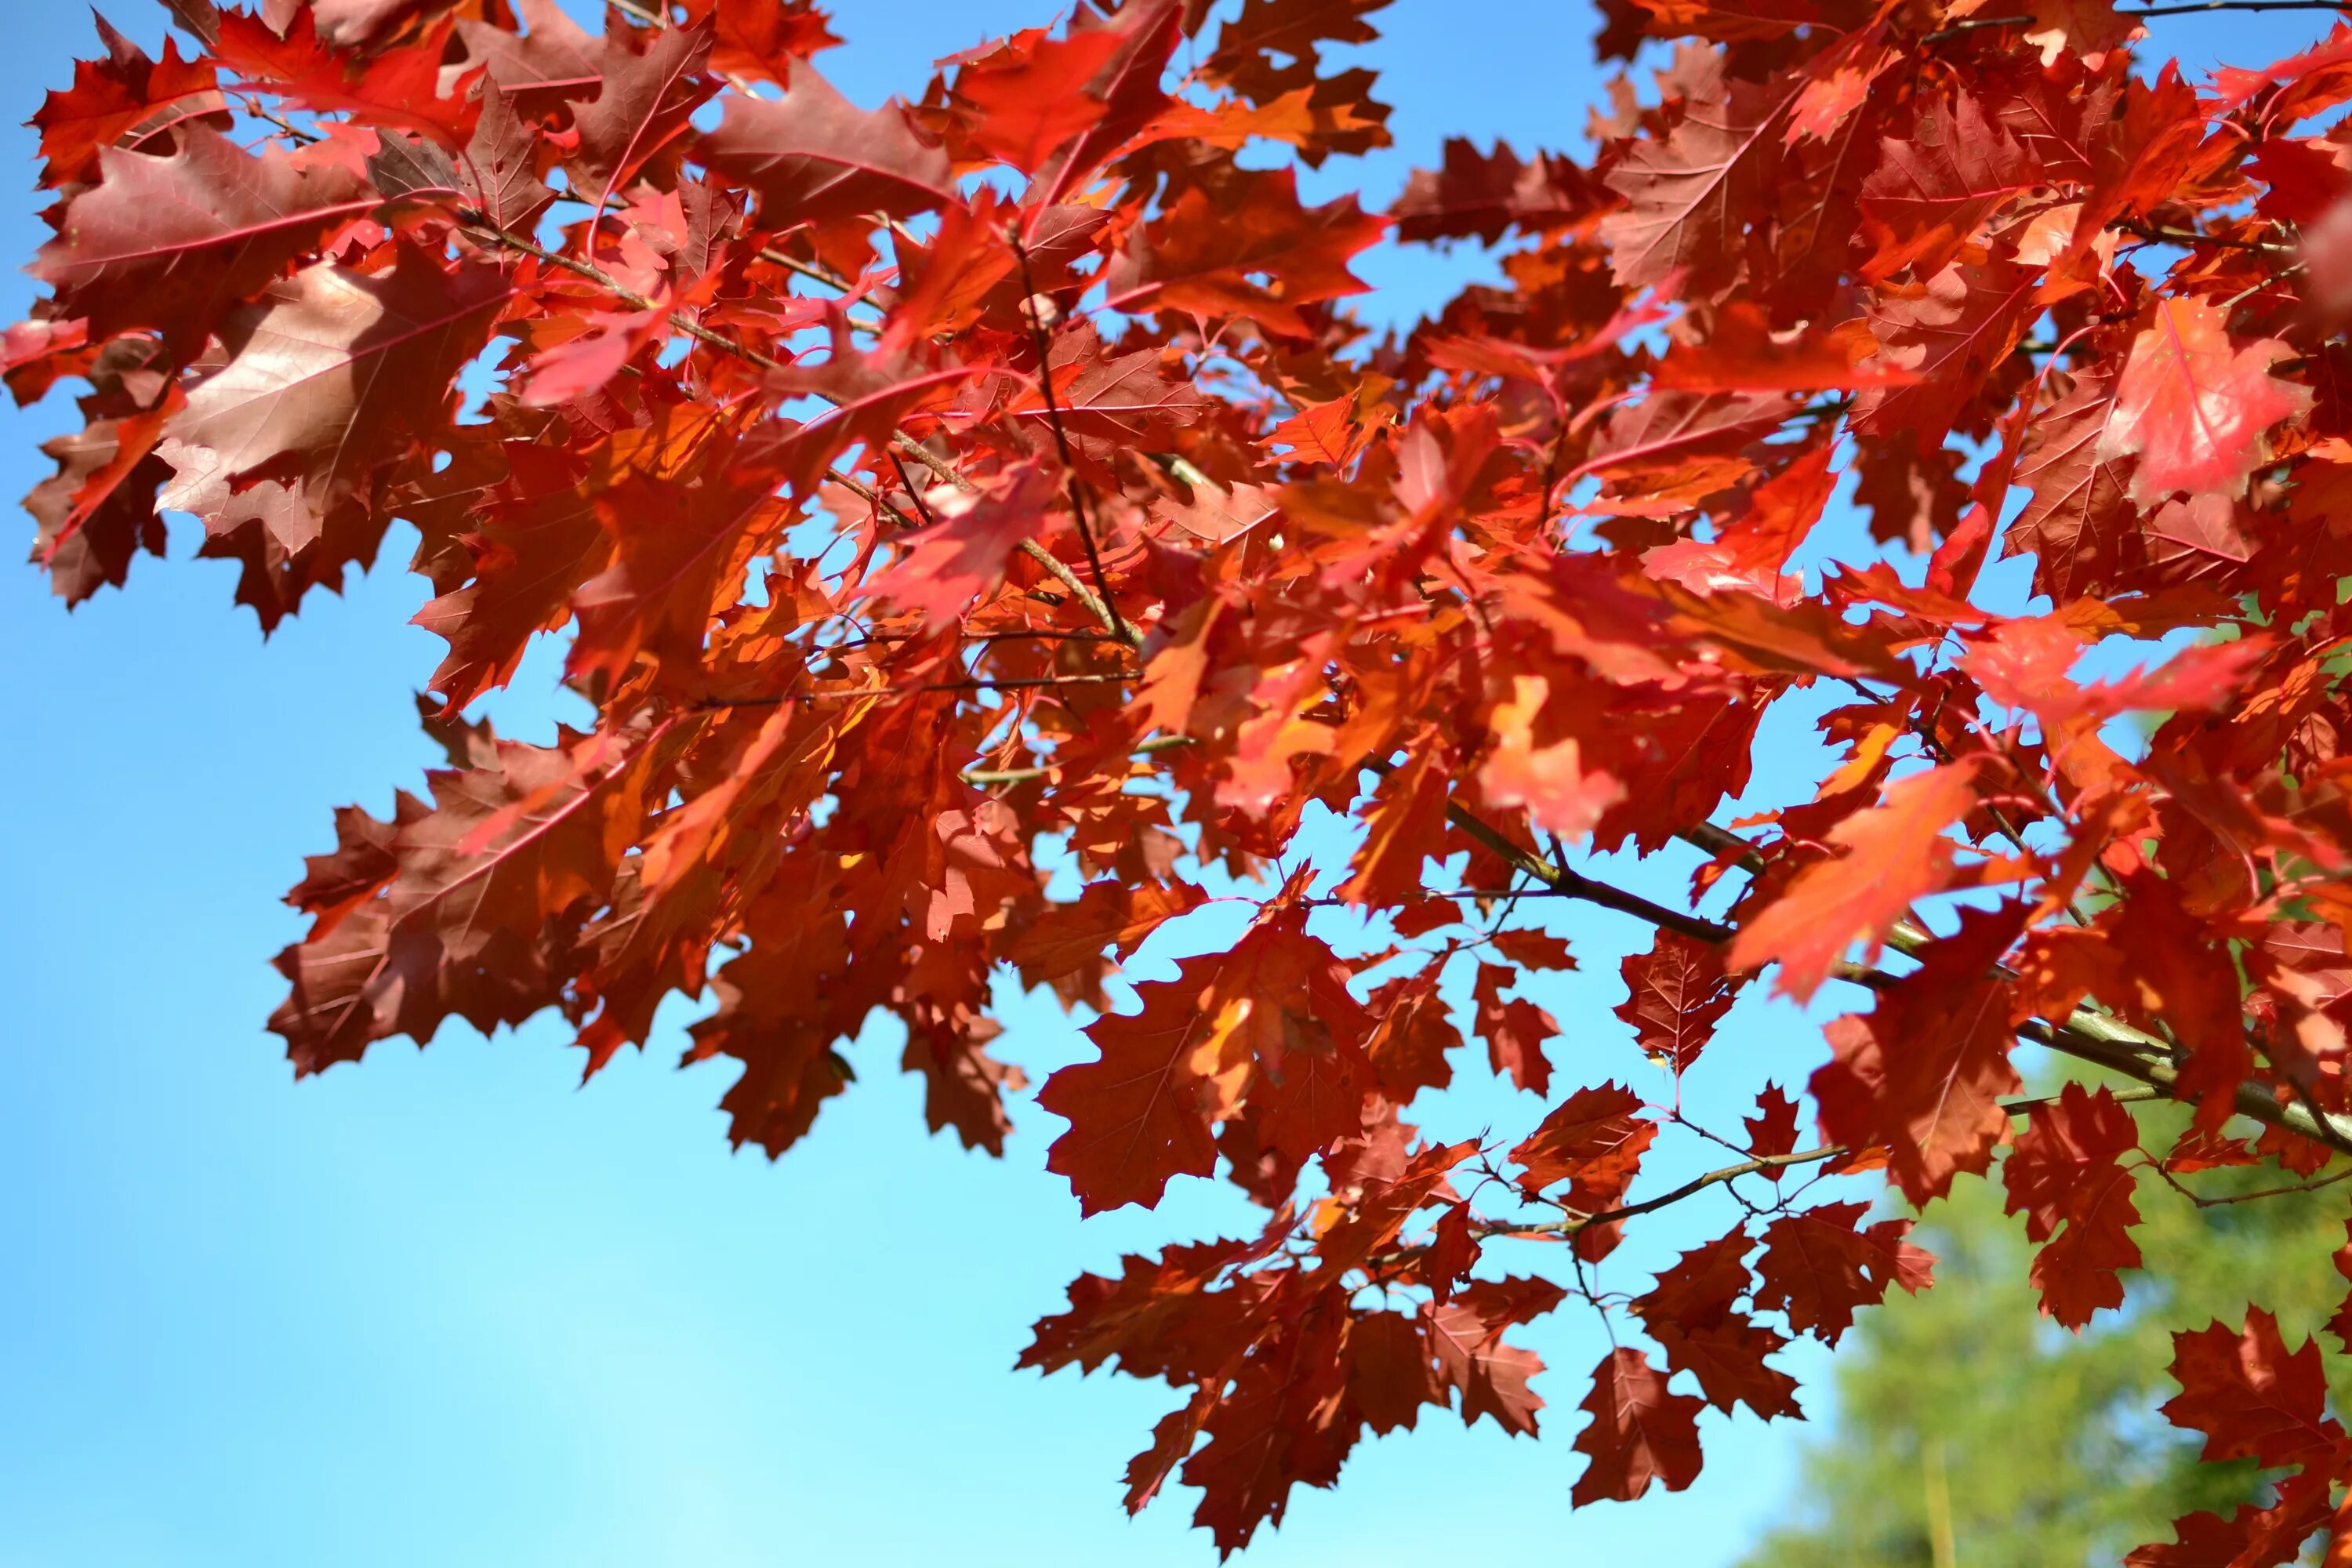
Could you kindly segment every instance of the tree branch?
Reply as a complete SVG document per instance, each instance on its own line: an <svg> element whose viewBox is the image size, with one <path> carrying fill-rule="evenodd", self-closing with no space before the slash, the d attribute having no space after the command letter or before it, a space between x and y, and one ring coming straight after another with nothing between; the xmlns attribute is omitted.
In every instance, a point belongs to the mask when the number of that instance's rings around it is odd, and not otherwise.
<svg viewBox="0 0 2352 1568"><path fill-rule="evenodd" d="M2116 5L2116 16L2135 19L2195 16L2225 12L2312 11L2344 12L2348 8L2336 0L2189 0L2185 3L2140 6ZM2015 14L1984 17L1973 17L1957 21L1926 35L1923 41L1931 43L1972 31L2032 24L2038 18L2031 14Z"/></svg>
<svg viewBox="0 0 2352 1568"><path fill-rule="evenodd" d="M2018 1026L2019 1037L2134 1079L2173 1099L2180 1099L2179 1055L2170 1044L2133 1026L2114 1015L2084 1004L2059 1026L2033 1018ZM1460 805L1448 802L1448 819L1513 867L1536 878L1563 896L1592 903L1702 941L1721 944L1737 933L1733 928L1667 908L1620 888L1550 864ZM2234 1094L2235 1110L2254 1120L2287 1130L2352 1155L2352 1125L2342 1116L2316 1112L2302 1102L2284 1104L2261 1084L2243 1081ZM1868 966L1841 963L1831 971L1835 977L1878 991L1898 984L1898 976ZM1888 944L1911 956L1934 940L1931 934L1902 921L1888 937ZM1744 842L1710 825L1685 834L1695 843Z"/></svg>
<svg viewBox="0 0 2352 1568"><path fill-rule="evenodd" d="M1572 1215L1563 1220L1540 1222L1490 1222L1479 1228L1487 1236L1573 1235L1594 1225L1617 1221L1670 1206L1706 1188L1746 1175L1827 1161L1851 1152L1846 1145L1829 1145L1777 1156L1763 1156L1709 1172L1656 1197L1585 1215Z"/></svg>

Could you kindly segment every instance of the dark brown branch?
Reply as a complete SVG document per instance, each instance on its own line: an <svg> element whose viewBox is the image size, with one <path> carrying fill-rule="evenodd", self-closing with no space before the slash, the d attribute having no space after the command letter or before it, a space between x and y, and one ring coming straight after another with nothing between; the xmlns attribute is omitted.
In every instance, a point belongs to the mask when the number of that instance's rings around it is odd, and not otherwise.
<svg viewBox="0 0 2352 1568"><path fill-rule="evenodd" d="M2335 0L2192 0L2189 3L2140 6L2117 5L2115 14L2126 18L2158 18L2231 12L2299 11L2345 11L2347 7ZM2029 13L1962 19L1926 35L1923 41L1932 43L1973 31L2032 24L2037 18Z"/></svg>
<svg viewBox="0 0 2352 1568"><path fill-rule="evenodd" d="M2020 1037L2137 1079L2179 1100L2179 1054L2169 1043L2137 1029L2111 1014L2084 1004L2061 1026L2032 1018L2018 1027ZM1456 804L1449 803L1448 818L1509 864L1569 896L1704 941L1719 943L1736 935L1732 928L1666 908L1613 885L1553 866ZM2254 1120L2287 1130L2352 1155L2352 1127L2343 1117L2318 1114L2302 1103L2283 1104L2261 1084L2247 1082L2237 1086L2234 1109ZM1897 976L1867 966L1841 963L1831 971L1834 976L1877 991L1897 984ZM1888 944L1910 955L1934 939L1905 921L1889 934ZM1704 836L1692 829L1694 839L1704 842L1723 830L1710 828Z"/></svg>
<svg viewBox="0 0 2352 1568"><path fill-rule="evenodd" d="M1656 1197L1589 1214L1572 1215L1563 1220L1530 1223L1490 1222L1480 1228L1488 1236L1548 1235L1573 1235L1594 1225L1617 1221L1661 1209L1684 1200L1706 1188L1747 1175L1828 1161L1851 1152L1846 1145L1828 1145L1776 1156L1762 1156L1707 1173Z"/></svg>
<svg viewBox="0 0 2352 1568"><path fill-rule="evenodd" d="M2194 2L2139 7L2117 6L2117 16L2132 17L2157 17L2189 16L2229 11L2259 12L2278 10L2294 11L2344 11L2347 8L2335 0L2194 0Z"/></svg>
<svg viewBox="0 0 2352 1568"><path fill-rule="evenodd" d="M2189 246L2210 246L2241 249L2265 254L2294 254L2296 247L2282 243L2207 234L2200 231L2150 224L2129 218L2118 218L2107 225L2110 228L2133 235L2149 242Z"/></svg>
<svg viewBox="0 0 2352 1568"><path fill-rule="evenodd" d="M1020 768L984 770L966 770L961 776L969 782L979 784L1020 783L1047 776L1058 770L1051 766L1041 765ZM1131 755L1146 755L1192 743L1192 737L1178 735L1158 737L1142 742L1132 750Z"/></svg>

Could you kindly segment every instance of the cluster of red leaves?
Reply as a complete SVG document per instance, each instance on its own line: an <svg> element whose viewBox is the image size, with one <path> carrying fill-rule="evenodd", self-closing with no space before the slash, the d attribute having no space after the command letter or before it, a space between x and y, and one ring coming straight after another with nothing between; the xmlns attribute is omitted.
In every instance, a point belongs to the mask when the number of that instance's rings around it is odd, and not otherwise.
<svg viewBox="0 0 2352 1568"><path fill-rule="evenodd" d="M810 63L834 38L807 0L615 5L598 37L545 0L172 0L192 43L154 60L115 35L37 114L55 237L33 263L52 295L5 343L20 400L78 378L86 427L52 443L35 556L69 603L114 584L187 512L268 628L411 522L443 658L425 709L450 763L384 821L349 808L290 900L313 919L273 1024L302 1073L359 1058L374 1040L562 1014L596 1071L674 995L715 997L686 1058L731 1058L730 1136L780 1154L849 1083L840 1043L895 1017L934 1127L999 1152L1019 1070L992 1056L991 981L1003 971L1092 1009L1096 1058L1053 1075L1040 1102L1069 1123L1048 1159L1090 1213L1221 1173L1268 1211L1260 1235L1181 1247L1078 1281L1023 1359L1167 1380L1182 1396L1129 1468L1130 1508L1181 1472L1226 1552L1425 1406L1534 1434L1539 1363L1509 1332L1574 1298L1623 1322L1585 1398L1578 1502L1691 1482L1703 1407L1798 1414L1773 1352L1930 1275L1905 1228L1784 1176L1882 1169L1916 1203L2003 1160L2048 1311L2071 1328L2122 1300L2138 1173L2275 1161L2304 1175L2352 1146L2345 577L2352 574L2352 132L2303 128L2352 97L2352 35L2208 89L2130 68L2137 26L2103 1L1605 0L1604 54L1673 42L1651 94L1621 80L1590 163L1452 144L1385 215L1299 199L1294 169L1387 142L1370 74L1328 62L1382 0L1255 0L1212 31L1202 4L1126 0L945 61L919 102L856 108ZM1801 1000L1832 980L1868 988L1806 1087L1823 1136L1803 1147L1798 1098L1767 1083L1742 1130L1696 1128L1675 1095L1569 1079L1525 978L1572 963L1559 939L1510 921L1526 894L1578 899L1655 924L1618 1012L1675 1084L1759 970ZM2245 1332L2182 1335L2174 1415L2210 1454L2294 1469L2270 1506L2191 1519L2144 1563L2284 1563L2330 1520L2348 1454L2316 1366L2255 1311ZM1380 342L1345 311L1355 256L1390 234L1414 242L1512 239L1503 275ZM1549 1112L1517 1144L1423 1143L1405 1113L1451 1078L1465 1031ZM1726 826L1768 708L1826 689L1838 765L1815 791ZM1638 1215L1745 1181L1740 1221L1628 1294L1582 1285ZM459 716L553 633L594 725L528 746ZM1223 886L1274 885L1244 936L1110 1006L1115 963ZM2124 1099L2079 1084L2021 1111L2011 1051L2022 1038L2197 1107L2180 1146L2147 1151ZM1716 919L1656 905L1577 870L1572 848L1688 853ZM1360 830L1345 882L1274 877L1317 802ZM2205 634L2155 671L2085 685L2072 671L2103 638ZM1880 547L1792 573L1845 474ZM1996 542L2051 607L2020 617L1976 602ZM1335 900L1364 917L1369 951L1336 949L1308 916ZM1738 1159L1677 1182L1644 1163L1711 1140ZM1505 1249L1547 1242L1580 1287L1507 1270ZM2135 710L2169 714L2142 742L2110 726Z"/></svg>

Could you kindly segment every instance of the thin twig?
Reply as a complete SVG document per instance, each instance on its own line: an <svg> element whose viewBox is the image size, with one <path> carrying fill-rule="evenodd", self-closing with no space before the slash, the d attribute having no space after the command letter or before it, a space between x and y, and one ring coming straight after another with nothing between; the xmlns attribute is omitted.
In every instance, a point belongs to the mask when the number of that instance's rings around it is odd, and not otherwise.
<svg viewBox="0 0 2352 1568"><path fill-rule="evenodd" d="M708 698L691 706L697 709L724 709L778 706L789 702L887 697L910 692L987 689L1024 689L1118 682L1135 679L1130 672L1116 672L1024 678L973 678L961 680L916 683L908 685L845 688L751 698Z"/></svg>
<svg viewBox="0 0 2352 1568"><path fill-rule="evenodd" d="M656 309L656 301L630 289L593 263L552 251L489 223L486 216L473 209L461 207L457 214L467 235L525 254L595 283L635 310L642 311ZM671 326L703 342L768 370L784 370L787 363L704 327L681 312L670 311L666 318Z"/></svg>
<svg viewBox="0 0 2352 1568"><path fill-rule="evenodd" d="M903 458L896 450L892 450L888 455L901 483L926 526L933 525L935 521L927 503L908 475Z"/></svg>
<svg viewBox="0 0 2352 1568"><path fill-rule="evenodd" d="M1034 540L1024 538L1018 547L1021 552L1045 569L1122 645L1131 647L1139 647L1142 640L1139 633L1114 613L1067 565Z"/></svg>
<svg viewBox="0 0 2352 1568"><path fill-rule="evenodd" d="M1667 1207L1709 1187L1734 1180L1740 1176L1829 1161L1851 1152L1847 1146L1840 1144L1772 1156L1761 1156L1702 1174L1666 1193L1641 1202L1546 1222L1489 1222L1480 1228L1488 1236L1573 1235L1594 1225L1621 1220Z"/></svg>
<svg viewBox="0 0 2352 1568"><path fill-rule="evenodd" d="M1036 300L1025 247L1016 231L1009 228L1006 235L1016 258L1024 294L1023 313L1027 320L1037 362L1038 381L1056 448L1066 474L1066 488L1076 527L1097 595L1109 615L1114 633L1126 630L1111 595L1087 514L1082 481L1076 468L1053 384L1049 339Z"/></svg>
<svg viewBox="0 0 2352 1568"><path fill-rule="evenodd" d="M2190 246L2202 245L2241 249L2267 254L2294 254L2295 247L2271 241L2245 239L2152 224L2126 217L2113 220L2107 227L2138 237L2150 242Z"/></svg>
<svg viewBox="0 0 2352 1568"><path fill-rule="evenodd" d="M2174 1046L2086 1003L2061 1025L2031 1018L2016 1027L2021 1037L2127 1076L2178 1100L2181 1064ZM1552 866L1457 804L1449 802L1447 818L1508 864L1528 872L1562 893L1718 945L1736 934L1733 928L1670 909L1611 884ZM2249 1081L2237 1086L2234 1109L2254 1120L2292 1131L2342 1152L2352 1153L2352 1126L2342 1117L2317 1114L2303 1104L2282 1105L2262 1084ZM1832 976L1879 992L1899 984L1897 976L1868 966L1842 962L1830 970ZM1927 932L1903 930L1906 921L1888 936L1888 944L1912 956L1934 939Z"/></svg>
<svg viewBox="0 0 2352 1568"><path fill-rule="evenodd" d="M2143 1168L2153 1170L2165 1184L2201 1210L2275 1197L2301 1194L2321 1190L2352 1177L2352 1165L2324 1178L2222 1195L2200 1194L2184 1184L2162 1162L2150 1158Z"/></svg>
<svg viewBox="0 0 2352 1568"><path fill-rule="evenodd" d="M1007 784L1025 782L1047 776L1060 770L1051 766L1032 766L1022 768L965 771L961 776L973 784ZM1145 755L1192 743L1192 736L1160 736L1144 742L1134 748L1130 755Z"/></svg>

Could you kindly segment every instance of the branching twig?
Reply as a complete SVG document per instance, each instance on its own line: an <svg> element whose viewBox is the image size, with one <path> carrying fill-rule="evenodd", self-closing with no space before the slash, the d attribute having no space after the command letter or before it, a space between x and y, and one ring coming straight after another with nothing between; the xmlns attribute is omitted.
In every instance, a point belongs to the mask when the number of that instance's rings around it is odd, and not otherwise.
<svg viewBox="0 0 2352 1568"><path fill-rule="evenodd" d="M595 264L551 250L489 223L486 215L463 206L456 213L467 236L538 258L542 264L560 268L597 284L634 310L643 311L656 309L657 302L629 289ZM682 312L670 311L666 318L671 326L707 344L768 370L786 369L785 363L702 326Z"/></svg>
<svg viewBox="0 0 2352 1568"><path fill-rule="evenodd" d="M2149 242L2189 246L2210 246L2241 249L2260 253L2287 255L2295 253L2295 247L2273 241L2247 239L2147 223L2137 219L2125 217L2113 220L2107 227L2135 236Z"/></svg>
<svg viewBox="0 0 2352 1568"><path fill-rule="evenodd" d="M1016 258L1024 294L1022 312L1028 321L1037 364L1038 382L1059 458L1065 469L1067 492L1077 530L1097 595L1108 616L1111 631L1123 635L1127 629L1113 600L1086 508L1082 481L1076 470L1054 387L1050 362L1050 342L1036 300L1025 247L1016 232L1008 231L1007 237Z"/></svg>
<svg viewBox="0 0 2352 1568"><path fill-rule="evenodd" d="M2178 1100L2180 1067L2175 1047L2085 1003L2061 1025L2032 1018L2017 1026L2021 1037L2127 1076ZM1513 867L1527 871L1567 897L1575 898L1718 945L1736 934L1732 928L1657 904L1629 891L1573 871L1561 871L1455 803L1448 803L1448 819ZM2244 1082L2235 1090L2235 1110L2254 1120L2290 1131L2352 1155L2352 1129L2342 1117L2317 1114L2302 1103L2283 1105L2259 1083ZM1854 963L1838 963L1830 971L1834 977L1881 991L1898 984L1896 975ZM1930 934L1897 926L1887 943L1908 955L1933 940Z"/></svg>
<svg viewBox="0 0 2352 1568"><path fill-rule="evenodd" d="M698 710L778 706L788 702L878 698L910 692L989 689L1026 689L1118 682L1134 679L1130 672L1112 672L1014 678L974 678L958 680L869 687L845 688L751 698L709 698L690 706Z"/></svg>
<svg viewBox="0 0 2352 1568"><path fill-rule="evenodd" d="M1705 1173L1668 1192L1650 1199L1588 1214L1575 1215L1559 1221L1531 1222L1487 1222L1481 1229L1489 1236L1541 1235L1573 1235L1594 1225L1617 1221L1662 1209L1709 1187L1746 1175L1833 1160L1851 1152L1845 1145L1828 1145L1776 1156L1761 1156Z"/></svg>

